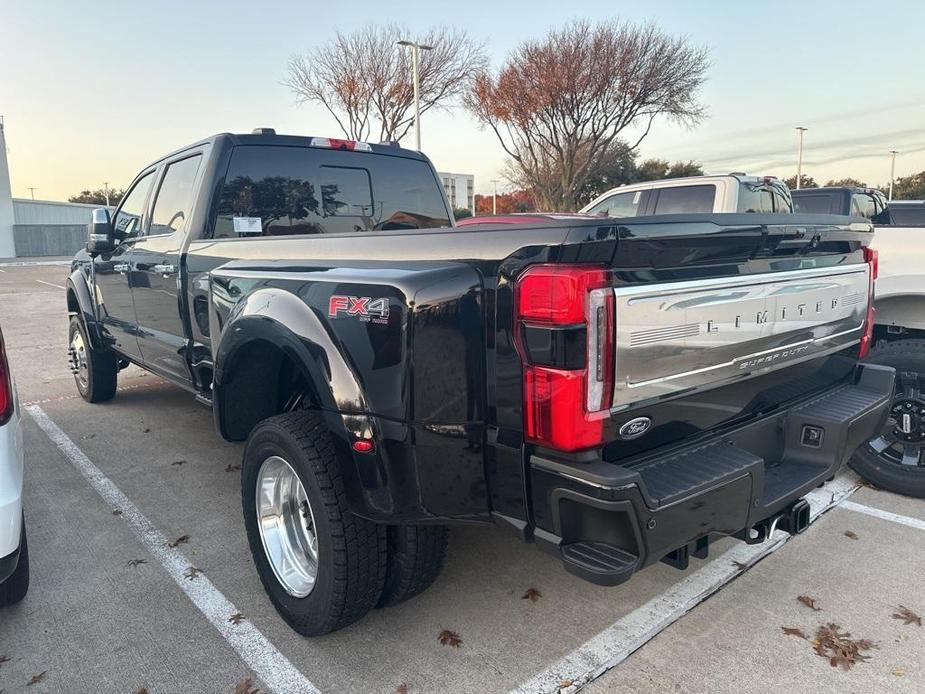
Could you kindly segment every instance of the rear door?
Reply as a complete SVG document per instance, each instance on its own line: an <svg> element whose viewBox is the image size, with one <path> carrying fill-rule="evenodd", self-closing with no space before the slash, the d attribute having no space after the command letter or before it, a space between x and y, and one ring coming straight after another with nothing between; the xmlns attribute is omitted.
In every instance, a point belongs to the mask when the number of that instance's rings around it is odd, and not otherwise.
<svg viewBox="0 0 925 694"><path fill-rule="evenodd" d="M183 317L180 267L181 263L181 248L185 238L205 154L201 151L187 152L164 164L163 171L151 208L151 220L147 234L136 240L133 256L134 266L132 290L138 327L138 340L142 356L146 366L176 381L189 384L192 380L187 357L187 333Z"/></svg>
<svg viewBox="0 0 925 694"><path fill-rule="evenodd" d="M131 285L134 279L132 272L134 245L142 235L147 222L149 197L157 173L152 169L139 177L124 197L113 219L113 224L117 245L111 254L97 256L94 260L95 283L103 331L112 341L118 351L134 360L140 358L140 350L137 339L137 322L134 309Z"/></svg>

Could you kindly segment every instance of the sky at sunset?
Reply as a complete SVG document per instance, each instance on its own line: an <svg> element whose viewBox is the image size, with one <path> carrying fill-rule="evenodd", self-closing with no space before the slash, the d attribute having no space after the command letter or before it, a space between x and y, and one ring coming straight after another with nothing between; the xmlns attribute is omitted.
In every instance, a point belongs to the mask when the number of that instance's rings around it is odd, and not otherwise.
<svg viewBox="0 0 925 694"><path fill-rule="evenodd" d="M245 132L262 125L283 133L340 136L335 123L321 108L297 106L284 81L288 57L365 24L397 22L408 26L410 35L434 25L461 27L485 44L495 67L520 42L576 17L648 21L709 48L712 65L701 97L710 117L690 130L660 121L640 147L641 156L700 161L708 172L742 171L789 176L796 172L796 125L807 126L804 172L820 182L849 175L875 185L889 180L889 150L898 149L897 176L925 170L925 51L922 46L925 4L897 1L885 5L849 2L635 2L586 0L579 6L558 2L367 2L336 3L227 0L223 2L57 2L5 0L0 4L0 114L4 115L14 197L27 197L34 186L36 199L63 199L86 188L125 187L143 165L165 153L215 132ZM489 192L505 161L492 133L482 130L461 107L425 115L422 126L423 148L439 170L476 174L476 192ZM413 133L403 143L413 147Z"/></svg>

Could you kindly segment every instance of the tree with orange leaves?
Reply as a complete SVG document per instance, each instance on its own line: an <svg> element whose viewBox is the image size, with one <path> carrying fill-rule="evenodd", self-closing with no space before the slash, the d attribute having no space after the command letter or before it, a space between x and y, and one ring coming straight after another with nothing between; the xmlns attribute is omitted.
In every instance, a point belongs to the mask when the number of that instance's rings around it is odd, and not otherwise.
<svg viewBox="0 0 925 694"><path fill-rule="evenodd" d="M619 139L629 127L639 131L629 150L635 150L648 133L658 116L691 125L704 118L704 110L696 99L709 65L706 49L692 46L686 38L667 35L651 24L639 26L624 23L575 21L563 28L551 31L544 39L523 42L494 76L486 71L477 76L465 102L478 121L493 130L509 158L509 178L521 187L533 190L540 210L575 210L582 188L589 177L622 147L628 146Z"/></svg>

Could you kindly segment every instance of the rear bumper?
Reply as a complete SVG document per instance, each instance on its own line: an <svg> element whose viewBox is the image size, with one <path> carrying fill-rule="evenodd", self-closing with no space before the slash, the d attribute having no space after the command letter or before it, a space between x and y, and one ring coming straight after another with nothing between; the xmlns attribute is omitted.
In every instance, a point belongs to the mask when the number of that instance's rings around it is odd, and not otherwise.
<svg viewBox="0 0 925 694"><path fill-rule="evenodd" d="M711 538L732 534L753 543L764 540L772 520L779 518L777 526L796 533L805 528L808 512L800 497L833 476L858 446L871 437L884 423L893 389L894 371L886 367L859 364L853 383L841 385L803 402L713 439L629 466L601 462L589 463L560 462L536 455L530 457L532 502L535 521L534 537L538 545L562 558L566 570L599 585L616 585L628 579L636 570L660 560L685 569L689 555L706 556Z"/></svg>

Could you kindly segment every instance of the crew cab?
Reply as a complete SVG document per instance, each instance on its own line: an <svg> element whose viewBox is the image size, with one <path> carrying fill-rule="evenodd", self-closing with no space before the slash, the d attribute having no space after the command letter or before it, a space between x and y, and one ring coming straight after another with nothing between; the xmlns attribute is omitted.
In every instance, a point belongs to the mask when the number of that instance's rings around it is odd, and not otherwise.
<svg viewBox="0 0 925 694"><path fill-rule="evenodd" d="M760 543L777 527L797 534L809 523L805 493L832 477L858 444L880 431L894 384L892 368L857 363L871 342L870 292L876 268L870 224L846 218L764 214L688 214L631 219L542 219L526 224L457 229L435 170L425 156L399 147L261 132L216 135L144 167L113 215L95 210L86 249L75 257L67 284L71 364L83 399L96 403L114 397L118 371L132 362L179 385L212 409L216 430L225 440L245 442L241 474L244 519L254 563L270 599L287 623L304 635L322 634L351 623L375 606L387 606L416 595L436 579L443 562L450 523L493 523L557 556L568 571L597 584L616 585L659 560L682 569L721 535Z"/></svg>
<svg viewBox="0 0 925 694"><path fill-rule="evenodd" d="M853 216L869 219L876 224L890 224L890 214L888 208L888 201L881 191L866 187L824 187L820 188L805 188L791 191L791 195L796 212L811 214L831 214Z"/></svg>
<svg viewBox="0 0 925 694"><path fill-rule="evenodd" d="M752 176L742 173L732 173L727 175L713 175L656 180L623 185L605 192L579 211L585 214L613 217L629 217L672 214L727 213L770 213L785 214L794 212L788 187L774 176Z"/></svg>

